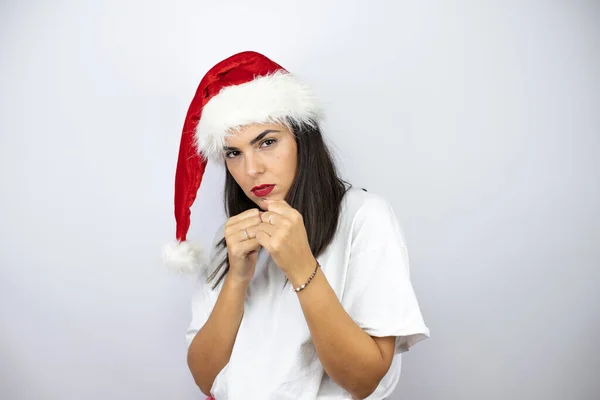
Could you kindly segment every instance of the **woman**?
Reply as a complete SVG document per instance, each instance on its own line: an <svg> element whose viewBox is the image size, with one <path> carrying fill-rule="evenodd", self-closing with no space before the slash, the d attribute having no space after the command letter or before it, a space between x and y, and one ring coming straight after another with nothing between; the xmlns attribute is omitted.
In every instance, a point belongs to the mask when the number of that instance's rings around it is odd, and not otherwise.
<svg viewBox="0 0 600 400"><path fill-rule="evenodd" d="M430 334L425 325L409 277L408 257L401 228L389 203L377 195L352 187L340 179L321 135L322 112L309 86L263 55L245 51L216 64L203 78L189 109L183 131L176 177L175 209L178 241L169 249L169 261L182 269L199 271L193 298L193 317L187 333L189 369L202 392L218 399L382 399L388 397L399 380L401 353ZM186 241L192 205L208 160L226 165L225 205L228 218L215 235L208 263L198 266L201 252Z"/></svg>

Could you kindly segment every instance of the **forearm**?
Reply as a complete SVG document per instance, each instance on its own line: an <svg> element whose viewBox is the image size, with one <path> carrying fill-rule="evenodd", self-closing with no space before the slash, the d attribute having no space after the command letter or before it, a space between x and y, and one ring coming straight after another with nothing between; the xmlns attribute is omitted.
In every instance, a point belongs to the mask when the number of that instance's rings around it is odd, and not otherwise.
<svg viewBox="0 0 600 400"><path fill-rule="evenodd" d="M297 293L306 319L316 351L326 372L332 380L337 383L356 398L365 398L373 392L386 372L388 366L384 361L380 350L375 341L356 324L342 306L322 271L318 271L311 283L303 290ZM290 277L292 283L296 288L308 276L306 268L303 273L298 273L298 276L307 276L302 278Z"/></svg>
<svg viewBox="0 0 600 400"><path fill-rule="evenodd" d="M244 311L244 300L247 284L237 282L227 276L215 305L208 320L195 336L188 350L188 365L196 383L204 394L208 394L216 377L229 361Z"/></svg>

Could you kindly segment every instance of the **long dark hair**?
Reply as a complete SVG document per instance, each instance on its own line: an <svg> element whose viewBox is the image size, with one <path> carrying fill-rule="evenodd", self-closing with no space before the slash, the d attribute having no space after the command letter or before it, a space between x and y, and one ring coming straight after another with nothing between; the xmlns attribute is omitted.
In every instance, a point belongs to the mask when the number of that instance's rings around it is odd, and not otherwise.
<svg viewBox="0 0 600 400"><path fill-rule="evenodd" d="M294 135L297 144L298 156L297 173L286 197L285 201L302 215L311 251L315 257L319 256L332 241L337 228L341 207L342 198L351 185L347 182L340 178L331 153L324 140L321 130L317 124L306 123L300 124L288 119L285 122ZM225 210L228 217L235 216L257 205L249 199L225 167L225 177L224 200ZM226 252L225 257L207 279L210 283L223 268L225 268L212 288L215 289L229 271L229 260ZM215 254L219 254L226 246L225 237L216 244L219 251Z"/></svg>

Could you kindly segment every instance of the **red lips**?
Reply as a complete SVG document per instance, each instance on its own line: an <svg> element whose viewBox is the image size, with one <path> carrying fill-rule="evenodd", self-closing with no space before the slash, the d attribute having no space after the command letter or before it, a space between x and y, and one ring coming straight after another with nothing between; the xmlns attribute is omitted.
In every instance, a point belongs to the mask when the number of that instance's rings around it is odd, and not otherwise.
<svg viewBox="0 0 600 400"><path fill-rule="evenodd" d="M256 196L260 197L264 197L268 195L274 189L275 185L273 184L262 184L264 185L255 186L252 190L252 191Z"/></svg>

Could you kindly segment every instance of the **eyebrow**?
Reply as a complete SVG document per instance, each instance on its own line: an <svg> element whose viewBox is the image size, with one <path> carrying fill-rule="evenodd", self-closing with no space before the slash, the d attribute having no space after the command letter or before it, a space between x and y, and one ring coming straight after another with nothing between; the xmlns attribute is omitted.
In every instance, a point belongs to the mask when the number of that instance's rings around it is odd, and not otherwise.
<svg viewBox="0 0 600 400"><path fill-rule="evenodd" d="M253 145L265 137L267 134L281 132L277 130L265 130L250 141L250 145ZM224 152L225 151L238 150L238 148L234 147L228 147L227 146L223 147Z"/></svg>

